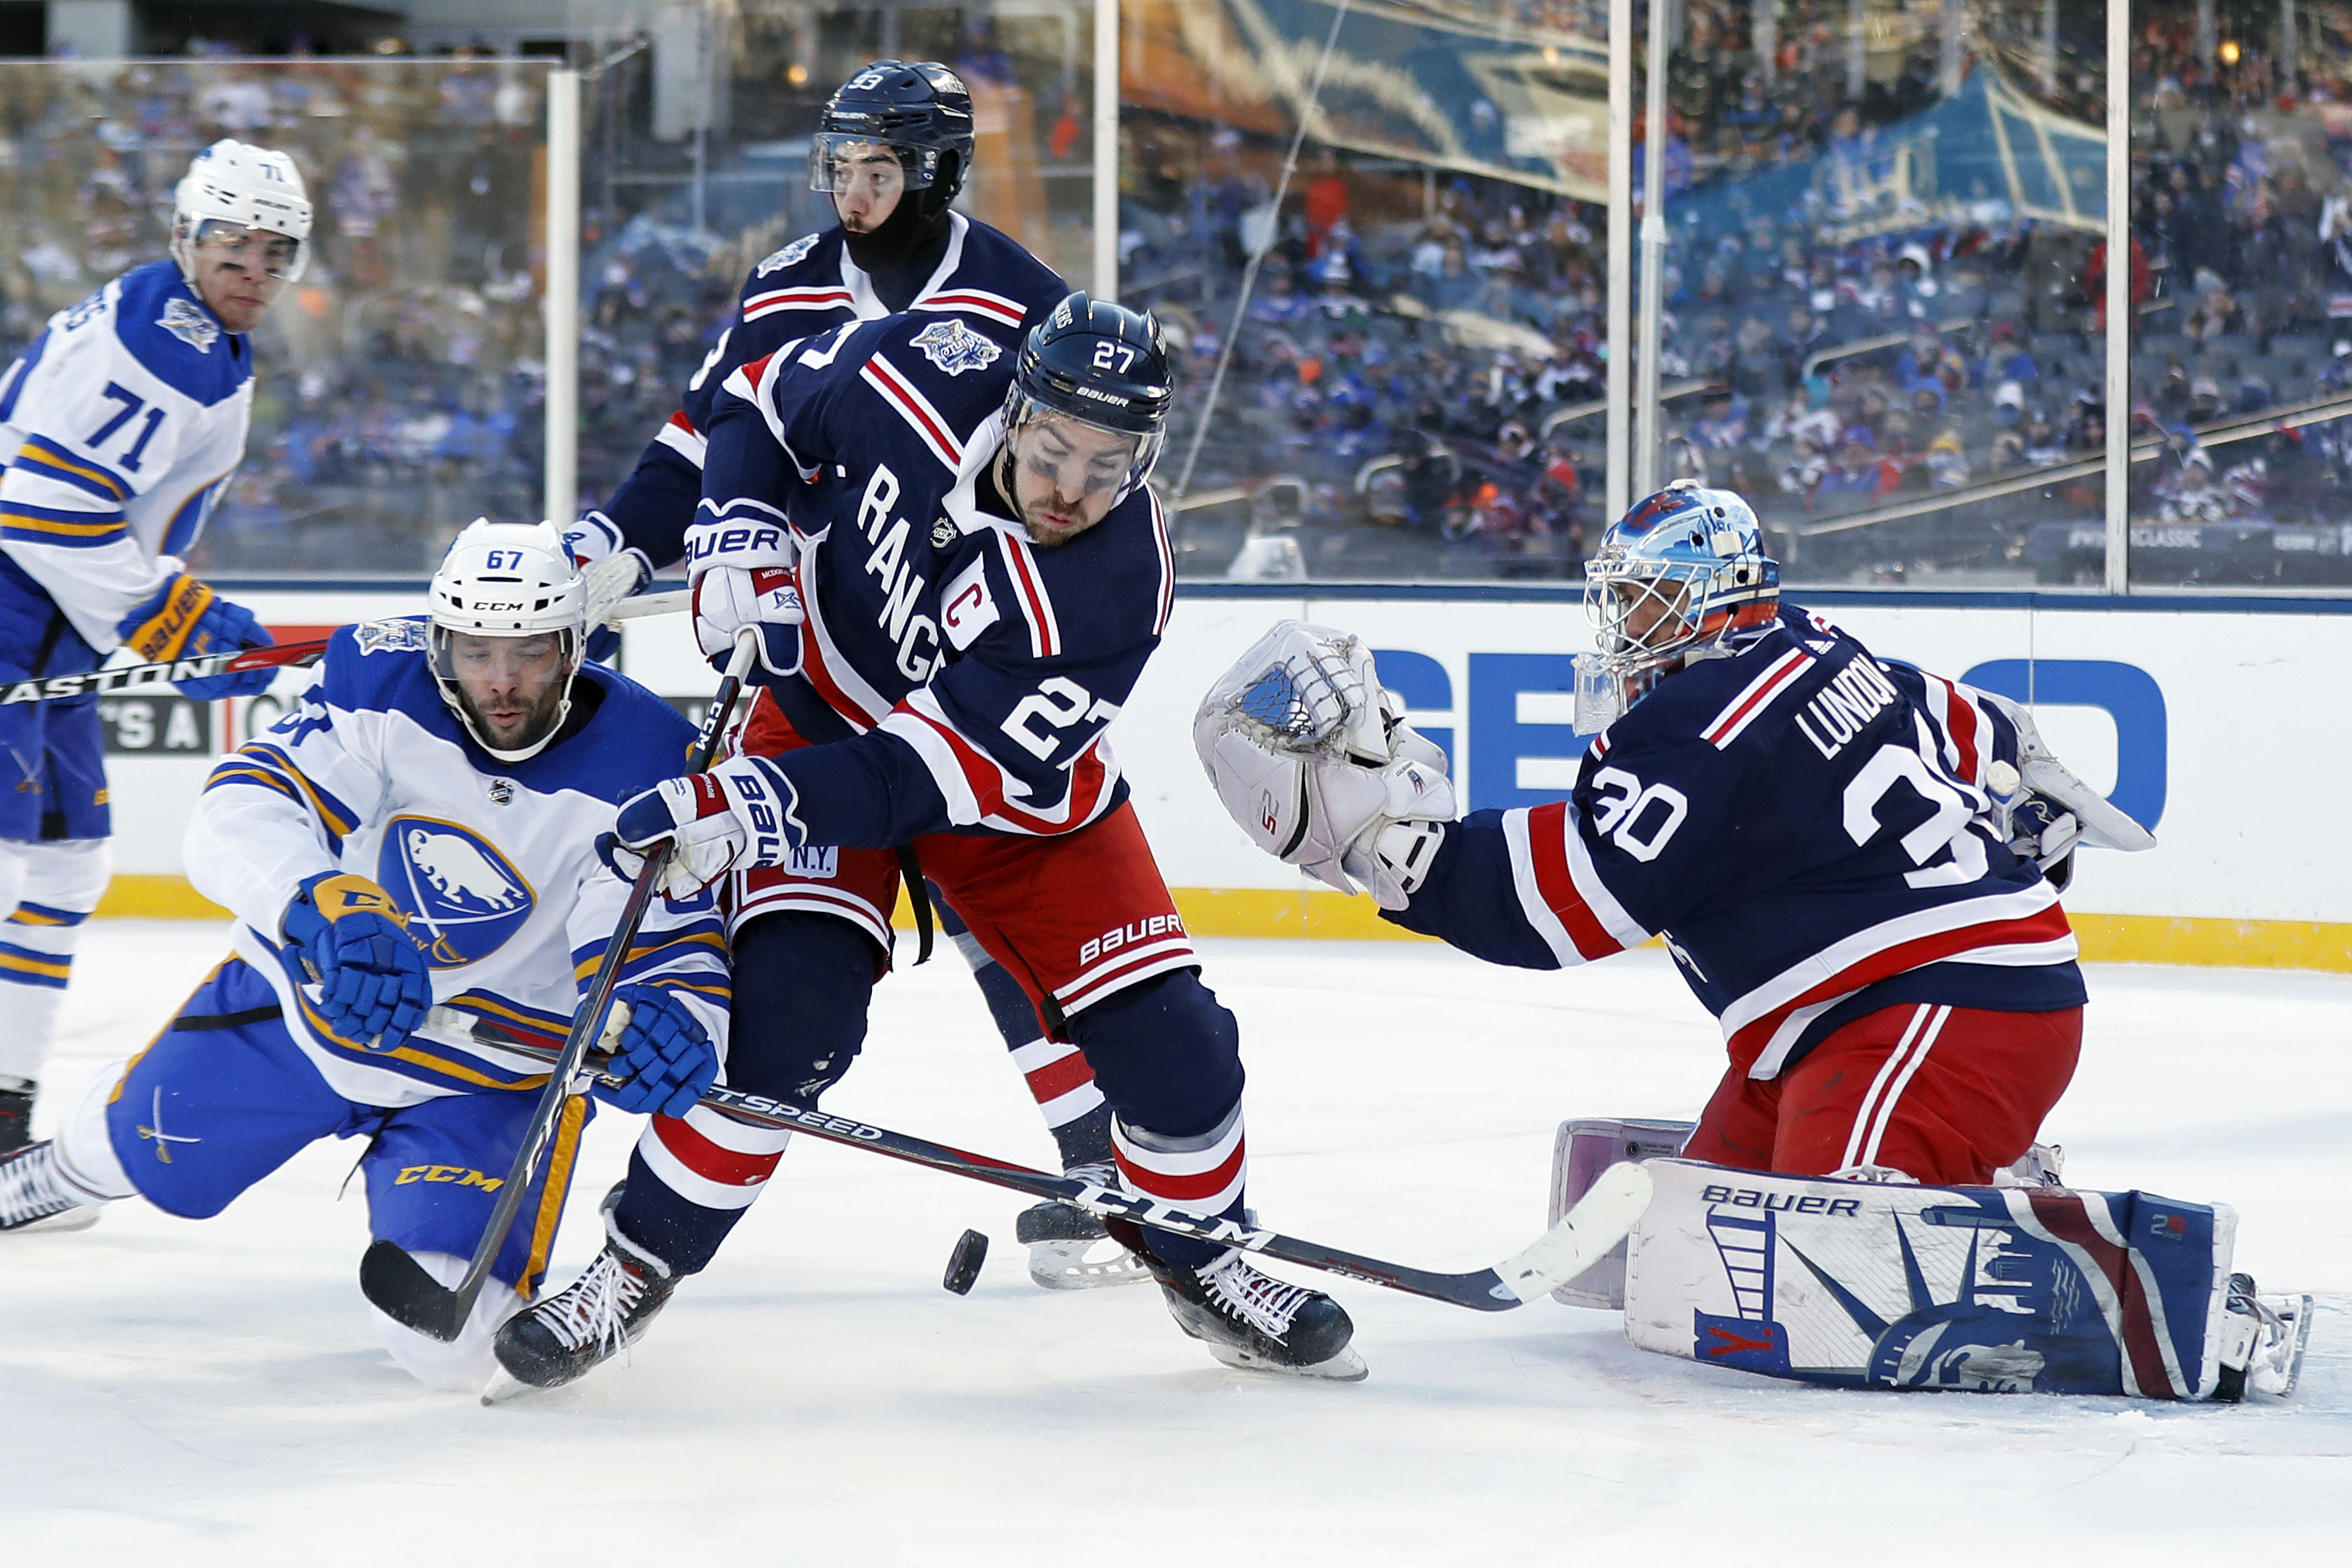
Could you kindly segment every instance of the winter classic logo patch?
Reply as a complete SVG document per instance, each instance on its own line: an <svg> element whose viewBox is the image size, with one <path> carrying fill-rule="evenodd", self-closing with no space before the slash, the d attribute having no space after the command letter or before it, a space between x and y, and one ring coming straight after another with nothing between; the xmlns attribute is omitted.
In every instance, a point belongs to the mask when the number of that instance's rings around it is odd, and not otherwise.
<svg viewBox="0 0 2352 1568"><path fill-rule="evenodd" d="M774 272L794 266L805 257L814 247L819 235L808 235L772 253L761 262L754 272L756 277L764 277Z"/></svg>
<svg viewBox="0 0 2352 1568"><path fill-rule="evenodd" d="M163 316L157 321L158 326L202 352L206 352L220 335L221 329L212 317L186 299L173 298L167 301Z"/></svg>
<svg viewBox="0 0 2352 1568"><path fill-rule="evenodd" d="M393 619L359 623L354 629L355 641L362 655L382 652L421 651L429 647L428 625L422 619Z"/></svg>
<svg viewBox="0 0 2352 1568"><path fill-rule="evenodd" d="M457 967L486 959L515 935L535 908L535 897L525 879L498 849L469 828L437 819L402 815L388 822L379 858L377 881L409 916L411 933L429 942L428 963L435 968Z"/></svg>
<svg viewBox="0 0 2352 1568"><path fill-rule="evenodd" d="M999 344L966 326L961 320L950 317L929 325L911 340L937 368L949 376L958 376L969 371L986 368L1003 354Z"/></svg>

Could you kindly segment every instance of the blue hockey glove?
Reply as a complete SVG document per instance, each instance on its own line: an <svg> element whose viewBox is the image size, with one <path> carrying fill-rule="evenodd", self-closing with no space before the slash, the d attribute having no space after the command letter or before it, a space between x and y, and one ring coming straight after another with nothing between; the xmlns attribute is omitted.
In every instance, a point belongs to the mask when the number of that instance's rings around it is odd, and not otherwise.
<svg viewBox="0 0 2352 1568"><path fill-rule="evenodd" d="M740 631L755 627L760 638L759 662L765 674L787 677L801 669L803 607L792 572L779 569L746 570L720 565L705 571L695 582L692 601L698 645L715 668L724 670Z"/></svg>
<svg viewBox="0 0 2352 1568"><path fill-rule="evenodd" d="M433 1000L426 949L406 928L406 916L378 884L359 875L335 871L304 879L280 923L284 938L320 988L319 1011L337 1036L373 1050L396 1049L423 1020Z"/></svg>
<svg viewBox="0 0 2352 1568"><path fill-rule="evenodd" d="M606 1071L626 1081L615 1085L599 1082L593 1090L596 1097L628 1113L683 1116L719 1076L718 1054L702 1024L673 991L643 984L618 987L614 1004L630 1009Z"/></svg>
<svg viewBox="0 0 2352 1568"><path fill-rule="evenodd" d="M634 883L648 853L667 840L676 849L658 885L664 895L677 903L695 896L740 862L747 868L784 863L805 841L805 831L794 813L795 797L785 776L760 758L738 757L703 773L672 779L622 803L613 832L597 844L601 854L615 873Z"/></svg>
<svg viewBox="0 0 2352 1568"><path fill-rule="evenodd" d="M184 573L171 580L123 618L116 629L124 644L142 663L154 663L274 644L274 638L249 611L216 596L212 588ZM226 674L178 683L180 694L198 701L257 695L268 689L278 671L274 667Z"/></svg>

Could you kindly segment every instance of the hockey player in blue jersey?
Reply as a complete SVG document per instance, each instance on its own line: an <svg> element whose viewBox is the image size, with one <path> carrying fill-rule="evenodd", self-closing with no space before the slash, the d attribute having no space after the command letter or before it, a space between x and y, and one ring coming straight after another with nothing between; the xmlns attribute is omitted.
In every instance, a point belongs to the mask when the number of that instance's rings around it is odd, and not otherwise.
<svg viewBox="0 0 2352 1568"><path fill-rule="evenodd" d="M625 803L615 831L637 852L673 839L675 892L733 872L732 950L739 1003L727 1073L731 1083L811 1107L850 1067L862 1045L871 987L885 969L900 846L912 846L949 904L1051 1024L1049 1051L1087 1062L1111 1110L1118 1174L1134 1190L1200 1214L1242 1215L1246 1166L1236 1025L1206 987L1104 737L1164 632L1175 583L1164 516L1147 486L1171 394L1159 329L1146 317L1074 294L1055 308L1014 356L959 319L912 314L824 331L731 377L712 427L702 517L690 541L703 647L730 645L741 625L760 626L767 683L731 760ZM649 1121L610 1219L611 1246L573 1285L501 1332L499 1359L521 1384L550 1387L579 1376L636 1337L685 1277L703 1269L775 1168L786 1137L698 1109ZM1240 1250L1114 1227L1152 1270L1180 1325L1227 1364L1315 1376L1361 1377L1347 1314L1326 1295L1259 1274Z"/></svg>
<svg viewBox="0 0 2352 1568"><path fill-rule="evenodd" d="M1008 350L1068 291L1061 278L1007 235L950 207L970 173L974 152L971 99L961 81L943 64L877 60L850 76L828 101L810 149L810 186L831 196L840 225L794 240L759 263L745 279L735 313L634 472L601 511L591 511L566 536L577 558L604 581L614 574L641 587L656 569L680 560L703 489L704 453L715 400L730 375L793 341L845 323L907 311L967 329ZM941 917L970 962L1006 1043L1055 1137L1067 1172L1108 1166L1108 1113L1081 1057L1055 1051L1017 986L947 911ZM1021 1215L1017 1228L1038 1283L1069 1288L1143 1279L1140 1265L1104 1241L1100 1222L1068 1205L1042 1204Z"/></svg>
<svg viewBox="0 0 2352 1568"><path fill-rule="evenodd" d="M55 318L0 379L0 683L91 671L120 647L145 663L272 642L255 617L186 573L182 563L242 457L253 392L250 331L305 261L312 214L299 173L286 154L225 140L198 155L175 191L170 257L131 270ZM108 884L110 824L97 696L0 707L0 1152L26 1142L37 1080L50 1051L79 930ZM274 670L181 682L181 693L203 700L256 694L269 685Z"/></svg>
<svg viewBox="0 0 2352 1568"><path fill-rule="evenodd" d="M236 917L234 948L139 1057L99 1077L49 1140L0 1156L0 1233L81 1228L109 1201L141 1196L174 1216L207 1218L314 1140L360 1136L371 1226L451 1283L463 1274L546 1082L538 1061L479 1043L480 1025L561 1036L629 895L594 852L614 803L674 770L692 730L663 700L611 671L583 663L587 591L553 527L476 523L461 535L432 582L430 616L369 622L338 632L294 709L213 769L190 824L186 852L191 882ZM657 900L632 946L604 1036L630 1082L595 1092L625 1111L683 1110L716 1077L730 993L719 915L708 896L679 904ZM375 1314L386 1348L420 1379L477 1391L491 1374L490 1335L534 1293L545 1269L589 1102L573 1098L559 1114L551 1149L493 1268L494 1279L456 1344L442 1344Z"/></svg>
<svg viewBox="0 0 2352 1568"><path fill-rule="evenodd" d="M1456 821L1442 754L1381 709L1376 671L1354 638L1292 622L1276 629L1218 683L1196 719L1195 744L1227 810L1260 846L1346 890L1369 888L1392 921L1496 962L1548 969L1603 958L1662 933L1685 981L1723 1028L1731 1061L1685 1152L1717 1164L1803 1175L1895 1173L1923 1182L1982 1182L2022 1157L2074 1071L2085 995L2053 878L2075 841L2139 849L2154 841L2051 758L2023 709L1870 652L1828 622L1779 601L1778 576L1751 511L1737 495L1684 482L1641 503L1612 528L1588 567L1587 599L1601 652L1584 660L1586 695L1612 712L1578 726L1596 732L1568 800Z"/></svg>

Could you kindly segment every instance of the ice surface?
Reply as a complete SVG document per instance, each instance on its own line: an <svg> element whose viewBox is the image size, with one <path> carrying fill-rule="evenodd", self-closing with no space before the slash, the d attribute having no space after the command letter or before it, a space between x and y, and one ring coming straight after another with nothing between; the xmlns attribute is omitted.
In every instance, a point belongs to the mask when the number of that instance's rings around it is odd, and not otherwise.
<svg viewBox="0 0 2352 1568"><path fill-rule="evenodd" d="M1339 1281L1373 1375L1361 1385L1304 1385L1221 1369L1172 1326L1150 1287L1059 1294L1031 1286L1011 1232L1016 1196L805 1140L710 1271L686 1286L636 1353L566 1391L492 1409L414 1385L380 1350L354 1281L365 1220L357 1194L336 1200L358 1145L318 1145L215 1220L196 1225L124 1203L91 1232L0 1241L0 1559L13 1564L422 1563L429 1552L463 1560L860 1564L1638 1563L2201 1563L2299 1547L2330 1562L2352 1517L2352 1229L2343 1201L2352 1142L2352 977L2114 967L2096 970L2084 1068L2047 1129L2079 1182L2237 1205L2241 1260L2266 1286L2322 1293L2303 1390L2293 1406L2237 1407L1808 1389L1632 1351L1611 1316L1540 1301L1513 1313L1478 1314ZM1294 1234L1435 1268L1490 1265L1541 1231L1552 1130L1571 1114L1692 1116L1720 1071L1720 1042L1661 956L1643 951L1567 976L1499 971L1425 946L1205 942L1206 977L1243 1020L1256 1206ZM880 988L866 1058L828 1103L889 1127L1040 1165L1051 1147L961 965L949 955ZM120 922L89 928L45 1108L143 1043L226 946L222 927ZM610 1114L592 1129L553 1277L567 1281L596 1245L593 1201L624 1167L632 1123ZM971 1297L939 1289L947 1253L967 1225L997 1242Z"/></svg>

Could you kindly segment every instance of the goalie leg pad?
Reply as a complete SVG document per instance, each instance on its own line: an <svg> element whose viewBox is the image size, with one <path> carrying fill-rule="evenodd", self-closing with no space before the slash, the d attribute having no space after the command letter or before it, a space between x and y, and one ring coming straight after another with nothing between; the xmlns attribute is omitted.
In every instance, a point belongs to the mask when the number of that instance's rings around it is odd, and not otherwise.
<svg viewBox="0 0 2352 1568"><path fill-rule="evenodd" d="M1774 1376L1837 1386L2211 1398L2219 1386L2235 1215L2227 1206L2186 1203L2146 1193L1874 1184L1749 1172L1679 1159L1648 1162L1656 1197L1629 1239L1625 1333L1638 1348Z"/></svg>

